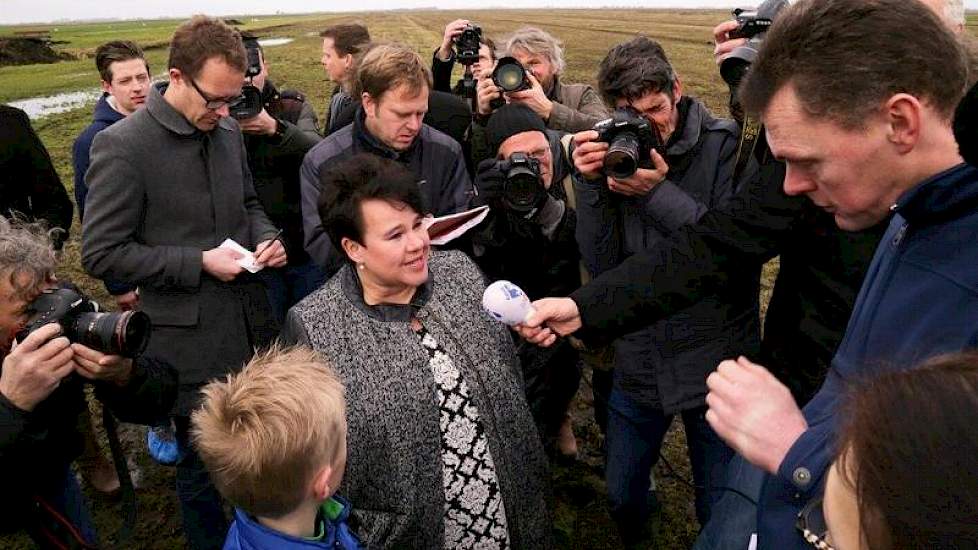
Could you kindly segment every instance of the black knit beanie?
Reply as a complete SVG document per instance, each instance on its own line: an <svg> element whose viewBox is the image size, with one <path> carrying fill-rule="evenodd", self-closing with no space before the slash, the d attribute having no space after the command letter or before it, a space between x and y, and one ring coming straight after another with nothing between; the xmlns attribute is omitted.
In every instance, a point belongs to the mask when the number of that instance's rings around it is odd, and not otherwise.
<svg viewBox="0 0 978 550"><path fill-rule="evenodd" d="M506 139L522 132L533 131L546 132L546 127L541 117L529 108L519 104L507 104L494 112L488 120L486 131L487 138L491 153L494 157L498 152L499 148Z"/></svg>

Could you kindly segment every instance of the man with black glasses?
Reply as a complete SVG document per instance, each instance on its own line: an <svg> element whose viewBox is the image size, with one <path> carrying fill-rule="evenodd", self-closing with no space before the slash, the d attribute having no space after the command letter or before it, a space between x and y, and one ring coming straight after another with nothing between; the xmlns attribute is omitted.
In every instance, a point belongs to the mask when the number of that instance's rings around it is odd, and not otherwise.
<svg viewBox="0 0 978 550"><path fill-rule="evenodd" d="M276 268L286 263L286 253L254 190L242 138L237 123L229 116L229 105L239 97L248 60L239 33L218 20L198 16L177 28L170 46L169 83L150 88L146 107L98 134L91 149L91 165L85 178L89 188L82 240L82 262L91 275L138 285L142 308L153 319L154 331L146 353L162 357L178 369L180 389L173 415L178 443L187 451L177 464L177 492L180 497L185 531L190 548L221 548L228 527L221 501L188 438L188 414L196 406L200 387L211 379L239 369L252 356L252 350L268 343L277 330L261 281L243 267L242 254L220 245L229 238L255 253L255 265Z"/></svg>

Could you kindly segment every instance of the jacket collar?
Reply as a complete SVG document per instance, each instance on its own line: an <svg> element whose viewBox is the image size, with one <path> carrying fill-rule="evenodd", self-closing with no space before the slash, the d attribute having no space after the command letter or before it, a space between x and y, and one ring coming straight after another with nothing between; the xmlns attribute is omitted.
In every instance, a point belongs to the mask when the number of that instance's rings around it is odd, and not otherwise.
<svg viewBox="0 0 978 550"><path fill-rule="evenodd" d="M205 133L194 126L178 111L166 101L163 96L170 82L161 82L151 86L148 96L145 109L161 126L178 135L187 136L204 135ZM237 127L235 123L228 120L229 116L219 120L215 129L220 128L233 131Z"/></svg>
<svg viewBox="0 0 978 550"><path fill-rule="evenodd" d="M555 75L551 86L549 91L545 94L548 99L555 102L560 102L561 94L561 85L559 81L559 76Z"/></svg>
<svg viewBox="0 0 978 550"><path fill-rule="evenodd" d="M362 105L357 107L353 125L353 130L354 138L360 146L367 151L375 154L384 158L405 162L410 158L421 139L420 133L406 150L402 151L398 151L386 145L370 133L365 124L365 111Z"/></svg>
<svg viewBox="0 0 978 550"><path fill-rule="evenodd" d="M369 317L380 322L409 322L415 317L415 313L425 305L430 297L432 289L432 276L429 271L429 279L417 289L409 304L389 304L369 305L364 301L362 285L356 272L352 265L348 264L339 273L341 289L349 301L357 308L365 313Z"/></svg>
<svg viewBox="0 0 978 550"><path fill-rule="evenodd" d="M677 128L666 144L666 153L670 156L681 156L692 150L699 141L705 122L712 117L703 104L689 96L682 96L677 106L679 113Z"/></svg>
<svg viewBox="0 0 978 550"><path fill-rule="evenodd" d="M911 223L931 224L954 218L966 213L978 210L978 168L962 163L930 177L903 194L891 208Z"/></svg>
<svg viewBox="0 0 978 550"><path fill-rule="evenodd" d="M96 105L94 111L94 120L98 122L103 122L111 125L125 118L125 115L124 115L113 108L108 101L109 97L109 93L103 93Z"/></svg>

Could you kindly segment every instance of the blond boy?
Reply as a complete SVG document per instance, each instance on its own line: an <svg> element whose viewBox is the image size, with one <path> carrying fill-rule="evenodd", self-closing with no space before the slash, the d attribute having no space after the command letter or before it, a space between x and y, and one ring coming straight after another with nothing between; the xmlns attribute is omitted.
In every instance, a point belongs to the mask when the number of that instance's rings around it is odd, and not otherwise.
<svg viewBox="0 0 978 550"><path fill-rule="evenodd" d="M235 505L235 518L225 542L225 550L245 548L359 548L359 543L346 524L350 503L333 495L341 481L346 459L346 430L344 390L340 380L318 354L306 347L282 348L274 346L251 360L240 373L229 375L225 380L212 382L203 389L203 404L192 416L194 442L220 493Z"/></svg>

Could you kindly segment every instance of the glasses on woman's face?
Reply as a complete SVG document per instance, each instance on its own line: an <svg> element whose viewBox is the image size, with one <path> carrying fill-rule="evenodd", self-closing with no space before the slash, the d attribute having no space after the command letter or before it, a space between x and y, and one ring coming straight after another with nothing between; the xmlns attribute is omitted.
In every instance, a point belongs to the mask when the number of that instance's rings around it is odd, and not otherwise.
<svg viewBox="0 0 978 550"><path fill-rule="evenodd" d="M801 532L804 539L814 548L821 550L834 550L829 534L823 511L823 498L817 498L812 500L799 512L796 522L796 528Z"/></svg>
<svg viewBox="0 0 978 550"><path fill-rule="evenodd" d="M201 90L192 78L188 77L188 79L192 86L205 102L205 108L209 110L216 110L234 103L241 97L240 95L230 98L213 98Z"/></svg>

